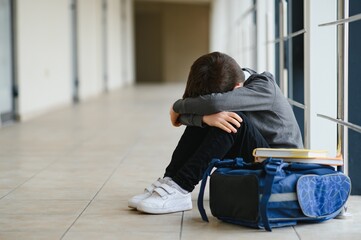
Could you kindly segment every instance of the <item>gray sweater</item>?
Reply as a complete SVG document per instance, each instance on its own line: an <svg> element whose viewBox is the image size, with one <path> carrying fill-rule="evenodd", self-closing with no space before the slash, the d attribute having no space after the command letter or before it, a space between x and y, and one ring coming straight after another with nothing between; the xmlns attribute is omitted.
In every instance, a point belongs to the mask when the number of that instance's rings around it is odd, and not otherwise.
<svg viewBox="0 0 361 240"><path fill-rule="evenodd" d="M215 93L194 98L181 99L175 102L173 106L174 111L180 114L180 122L186 125L203 127L202 116L224 111L242 111L260 132L272 148L303 148L301 133L290 105L275 82L272 74L265 72L261 74L253 74L245 81L244 86L225 93Z"/></svg>

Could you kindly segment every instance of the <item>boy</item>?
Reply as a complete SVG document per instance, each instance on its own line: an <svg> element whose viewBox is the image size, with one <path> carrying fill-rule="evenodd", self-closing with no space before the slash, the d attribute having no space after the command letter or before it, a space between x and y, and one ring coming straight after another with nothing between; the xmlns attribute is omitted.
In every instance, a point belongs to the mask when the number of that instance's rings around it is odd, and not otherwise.
<svg viewBox="0 0 361 240"><path fill-rule="evenodd" d="M190 71L183 99L176 101L170 111L171 119L173 126L188 125L173 153L171 161L165 171L164 178L158 180L145 190L143 194L136 195L128 201L129 207L136 208L140 211L155 214L161 214L188 210L192 209L191 192L202 178L203 174L209 163L214 157L219 159L241 157L248 162L253 162L252 152L255 147L266 147L303 148L300 131L290 106L278 87L270 73L257 74L251 70L244 69L244 72L232 57L222 53L214 52L200 57L193 64ZM245 82L245 73L251 75Z"/></svg>

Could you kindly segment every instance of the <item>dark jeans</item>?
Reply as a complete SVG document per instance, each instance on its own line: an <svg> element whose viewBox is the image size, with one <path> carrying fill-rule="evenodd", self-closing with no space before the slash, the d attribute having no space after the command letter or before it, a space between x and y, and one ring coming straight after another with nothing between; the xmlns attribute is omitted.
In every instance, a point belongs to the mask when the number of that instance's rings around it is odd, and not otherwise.
<svg viewBox="0 0 361 240"><path fill-rule="evenodd" d="M208 166L209 162L214 158L221 159L241 157L247 162L253 162L253 158L252 153L254 148L263 147L268 148L269 146L265 139L242 112L236 112L243 120L239 129L237 129L237 133L228 133L218 128L212 127L207 127L203 128L197 127L186 127L185 131L182 136L176 148L173 153L171 161L166 170L164 176L166 177L170 177L180 186L187 191L191 192L202 178L204 172Z"/></svg>

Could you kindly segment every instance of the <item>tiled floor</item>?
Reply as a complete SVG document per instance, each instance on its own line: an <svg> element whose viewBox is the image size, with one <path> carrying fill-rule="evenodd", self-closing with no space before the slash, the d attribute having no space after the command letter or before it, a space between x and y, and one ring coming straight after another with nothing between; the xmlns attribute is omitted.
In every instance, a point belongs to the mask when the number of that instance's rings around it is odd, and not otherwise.
<svg viewBox="0 0 361 240"><path fill-rule="evenodd" d="M171 103L182 95L182 86L178 85L146 86L129 87L100 97L73 107L66 108L47 114L30 121L0 129L0 239L88 239L232 239L284 239L288 240L299 239L338 239L361 239L361 197L352 196L348 205L352 216L344 220L332 220L325 223L275 229L272 233L223 223L211 217L209 224L201 221L196 206L193 211L158 216L141 214L127 208L127 199L137 193L163 173L183 128L172 128L168 119L168 111ZM198 189L192 194L195 201Z"/></svg>

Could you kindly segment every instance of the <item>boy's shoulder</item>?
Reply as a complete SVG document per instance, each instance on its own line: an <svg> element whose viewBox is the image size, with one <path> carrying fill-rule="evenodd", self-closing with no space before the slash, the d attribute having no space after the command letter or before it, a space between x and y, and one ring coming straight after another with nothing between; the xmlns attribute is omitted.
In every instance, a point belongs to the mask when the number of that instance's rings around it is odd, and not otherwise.
<svg viewBox="0 0 361 240"><path fill-rule="evenodd" d="M261 73L259 73L254 70L250 68L243 68L241 69L245 72L247 72L251 75L250 76L249 78L254 79L259 79L257 78L268 80L270 80L274 81L274 78L273 74L267 71L265 71Z"/></svg>
<svg viewBox="0 0 361 240"><path fill-rule="evenodd" d="M257 82L263 82L265 84L275 84L275 80L273 74L269 72L265 71L266 72L259 73L255 72L251 74L248 78L245 83L245 85Z"/></svg>

